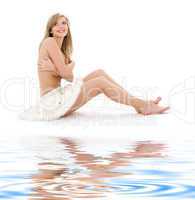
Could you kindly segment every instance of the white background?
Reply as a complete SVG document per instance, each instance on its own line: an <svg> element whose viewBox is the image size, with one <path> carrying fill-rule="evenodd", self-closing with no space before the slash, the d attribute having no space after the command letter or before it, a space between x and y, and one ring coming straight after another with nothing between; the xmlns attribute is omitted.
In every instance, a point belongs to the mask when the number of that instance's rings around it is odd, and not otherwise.
<svg viewBox="0 0 195 200"><path fill-rule="evenodd" d="M23 146L30 144L22 141L19 135L29 138L33 145L38 146L41 141L45 141L48 146L49 157L53 155L53 149L58 147L54 139L49 143L45 135L79 138L84 142L83 149L92 154L108 154L113 151L117 151L119 147L124 150L129 142L143 141L164 140L171 144L173 149L175 145L187 155L192 156L193 151L189 152L183 146L183 141L189 140L194 144L195 119L195 0L43 0L39 1L17 0L0 1L0 121L0 128L1 152L9 152L7 146L11 143L15 149L23 142ZM100 96L92 100L86 105L72 115L60 120L45 122L35 122L19 120L17 115L29 104L24 100L27 95L33 102L39 93L37 71L38 46L44 34L46 24L49 17L58 12L64 14L69 18L73 37L74 53L73 57L76 63L75 70L75 76L84 76L96 69L102 68L119 83L131 93L143 98L147 95L154 97L161 95L163 99L162 104L171 106L170 112L163 115L141 116L137 114L134 109L118 104ZM25 160L21 163L14 165L14 170L32 168L33 160ZM119 199L113 192L111 199ZM45 136L42 140L34 135ZM170 170L178 170L176 166Z"/></svg>
<svg viewBox="0 0 195 200"><path fill-rule="evenodd" d="M0 41L1 65L0 70L1 102L1 119L6 128L18 130L14 127L20 123L21 127L28 122L18 122L17 115L24 107L24 96L29 88L32 95L32 99L35 99L38 93L37 60L39 43L43 37L47 21L50 16L58 12L62 13L68 17L70 21L74 48L74 53L73 57L76 63L75 70L75 76L84 76L96 69L101 68L105 70L111 76L132 94L144 97L146 93L153 97L160 95L163 97L162 104L172 106L170 113L162 117L167 127L172 127L172 123L176 122L174 126L176 129L178 124L186 124L191 131L194 127L195 121L194 111L195 73L194 69L195 63L195 4L193 0L138 0L134 1L128 0L81 0L53 0L31 1L19 0L15 1L7 0L0 3ZM118 105L106 99L99 109L100 113L104 113L101 117L97 118L97 113L92 116L93 111L98 111L95 99L88 104L90 116L87 116L87 105L84 111L80 111L84 116L79 117L79 123L73 122L75 118L66 118L66 126L68 122L74 129L73 124L78 126L83 125L84 118L91 121L92 126L96 119L101 126L102 116L115 120L121 118L117 122L120 126L125 120L125 125L129 123L129 127L133 124L139 128L140 123L143 126L159 124L160 130L163 124L157 116L152 116L142 121L138 118L131 119L127 114L134 110L129 111L129 108L123 106L116 110L125 114L125 117L116 117L117 112L113 115L109 115L111 111L115 112L114 108L118 108ZM32 80L32 85L29 86L29 80ZM170 117L172 122L166 122ZM105 110L112 104L111 109ZM8 126L11 122L13 126ZM116 125L115 121L111 122Z"/></svg>

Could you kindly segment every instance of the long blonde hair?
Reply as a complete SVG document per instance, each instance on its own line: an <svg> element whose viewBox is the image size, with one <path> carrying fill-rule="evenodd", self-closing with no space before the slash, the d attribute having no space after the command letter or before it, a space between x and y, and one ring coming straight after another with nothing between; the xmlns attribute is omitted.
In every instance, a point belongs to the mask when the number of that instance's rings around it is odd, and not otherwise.
<svg viewBox="0 0 195 200"><path fill-rule="evenodd" d="M57 21L60 17L64 17L67 21L68 27L68 32L66 36L64 38L61 49L62 52L65 56L65 58L71 59L72 54L73 50L72 38L70 28L70 23L67 17L62 14L58 13L57 13L53 15L49 18L49 19L47 23L47 24L44 36L39 46L39 50L41 46L41 45L45 38L46 39L48 37L53 37L51 32L52 28L57 22Z"/></svg>

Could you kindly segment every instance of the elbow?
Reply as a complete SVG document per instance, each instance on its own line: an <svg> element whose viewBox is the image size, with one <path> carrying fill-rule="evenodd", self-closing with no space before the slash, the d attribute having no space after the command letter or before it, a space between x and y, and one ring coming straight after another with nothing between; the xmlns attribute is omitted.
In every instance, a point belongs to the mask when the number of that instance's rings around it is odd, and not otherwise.
<svg viewBox="0 0 195 200"><path fill-rule="evenodd" d="M63 69L62 67L60 71L59 69L59 75L64 79L68 81L72 82L74 77L73 78L73 74L72 69L71 69L68 67L63 67Z"/></svg>
<svg viewBox="0 0 195 200"><path fill-rule="evenodd" d="M72 73L70 74L65 73L67 74L60 74L61 77L66 80L70 82L72 82L74 78L73 74Z"/></svg>
<svg viewBox="0 0 195 200"><path fill-rule="evenodd" d="M74 79L73 75L70 76L65 79L70 82L73 82L73 77Z"/></svg>

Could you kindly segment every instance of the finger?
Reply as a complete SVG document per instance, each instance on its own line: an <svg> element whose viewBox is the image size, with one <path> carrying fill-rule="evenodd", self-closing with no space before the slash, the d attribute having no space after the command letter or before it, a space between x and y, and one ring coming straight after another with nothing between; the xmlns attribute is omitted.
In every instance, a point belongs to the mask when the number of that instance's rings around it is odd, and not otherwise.
<svg viewBox="0 0 195 200"><path fill-rule="evenodd" d="M158 104L162 99L160 96L156 98L156 100L152 101L156 104Z"/></svg>

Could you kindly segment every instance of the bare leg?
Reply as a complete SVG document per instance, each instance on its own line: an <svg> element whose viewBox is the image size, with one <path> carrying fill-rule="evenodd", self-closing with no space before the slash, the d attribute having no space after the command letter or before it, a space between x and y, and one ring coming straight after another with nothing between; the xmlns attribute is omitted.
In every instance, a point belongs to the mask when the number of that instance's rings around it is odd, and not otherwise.
<svg viewBox="0 0 195 200"><path fill-rule="evenodd" d="M73 106L70 109L64 116L68 115L69 114L78 109L85 104L91 99L96 96L102 93L115 102L127 105L132 106L136 109L136 111L141 113L144 114L150 114L161 113L168 109L167 107L165 108L158 106L156 102L155 104L154 101L150 101L150 105L149 103L145 101L129 95L129 93L125 90L112 82L107 78L102 76L100 77L94 78L90 80L86 81L86 78L82 87L81 92ZM145 107L147 106L149 105L152 107L148 110L151 111L152 109L152 113L145 112Z"/></svg>
<svg viewBox="0 0 195 200"><path fill-rule="evenodd" d="M88 76L85 76L83 80L85 81L89 81L90 80L98 77L102 77L102 76L107 78L108 80L122 89L124 89L123 87L119 85L116 81L112 80L114 79L112 78L102 69L98 69L96 70L95 70L87 75Z"/></svg>
<svg viewBox="0 0 195 200"><path fill-rule="evenodd" d="M131 105L135 108L138 113L146 114L154 114L157 112L158 114L161 110L163 112L169 109L169 107L164 107L164 109L154 104L158 104L161 100L161 97L158 97L154 100L144 101L145 106L144 104L143 106L143 100L139 99L135 97L130 94L127 94L127 91L115 81L102 69L98 69L88 74L84 79L84 81L86 81L99 77L103 77L107 79L111 82L117 87L117 86L122 90L125 95L129 95L129 98L131 98L132 103ZM127 105L129 104L124 103Z"/></svg>
<svg viewBox="0 0 195 200"><path fill-rule="evenodd" d="M86 75L83 79L85 82L93 79L98 77L102 77L107 79L115 85L116 85L116 87L118 86L119 88L125 92L126 92L126 90L114 80L102 69L98 69L96 70L95 70L87 75L87 77ZM162 97L157 97L156 100L152 101L157 104L160 102L161 98ZM129 94L130 97L133 97L133 95Z"/></svg>
<svg viewBox="0 0 195 200"><path fill-rule="evenodd" d="M95 78L101 77L108 80L109 81L114 85L115 85L116 88L120 88L126 96L130 96L127 98L133 97L133 96L129 94L126 90L115 81L102 69L98 69L90 73L86 76L85 76L83 80L86 82L87 81L91 80ZM121 95L117 93L117 91L113 91L113 93L115 92L116 95ZM113 88L110 88L110 90L113 90ZM127 105L128 105L130 104L124 103Z"/></svg>

